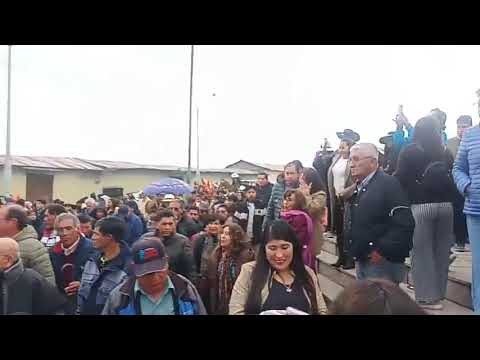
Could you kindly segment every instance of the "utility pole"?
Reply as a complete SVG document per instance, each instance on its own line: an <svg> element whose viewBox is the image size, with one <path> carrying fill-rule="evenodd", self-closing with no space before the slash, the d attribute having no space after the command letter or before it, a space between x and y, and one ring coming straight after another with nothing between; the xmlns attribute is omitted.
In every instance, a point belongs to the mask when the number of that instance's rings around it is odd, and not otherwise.
<svg viewBox="0 0 480 360"><path fill-rule="evenodd" d="M189 117L189 126L188 149L188 160L187 179L187 183L191 185L191 154L192 120L192 106L193 84L193 75L194 53L194 45L191 45L191 55L190 88L190 94Z"/></svg>
<svg viewBox="0 0 480 360"><path fill-rule="evenodd" d="M199 139L200 141L199 132L199 108L197 105L197 119L196 126L197 146L197 164L196 174L197 180L199 183L201 179L200 168L200 162L199 164L200 156L200 150Z"/></svg>
<svg viewBox="0 0 480 360"><path fill-rule="evenodd" d="M12 175L11 160L11 138L10 140L11 132L11 70L11 50L12 46L8 44L8 70L7 101L7 115L6 138L6 148L4 166L4 192L6 196L9 196L11 192L11 179Z"/></svg>

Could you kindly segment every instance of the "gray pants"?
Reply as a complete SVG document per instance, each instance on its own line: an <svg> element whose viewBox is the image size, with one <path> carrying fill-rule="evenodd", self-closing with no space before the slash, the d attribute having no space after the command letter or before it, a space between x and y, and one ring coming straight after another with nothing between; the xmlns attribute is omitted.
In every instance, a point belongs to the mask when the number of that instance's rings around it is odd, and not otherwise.
<svg viewBox="0 0 480 360"><path fill-rule="evenodd" d="M412 262L412 274L415 291L415 297L417 301L437 302L445 298L448 276L450 247L451 248L454 241L453 226L453 207L451 203L432 203L426 204L412 205L412 211L416 224L413 237Z"/></svg>

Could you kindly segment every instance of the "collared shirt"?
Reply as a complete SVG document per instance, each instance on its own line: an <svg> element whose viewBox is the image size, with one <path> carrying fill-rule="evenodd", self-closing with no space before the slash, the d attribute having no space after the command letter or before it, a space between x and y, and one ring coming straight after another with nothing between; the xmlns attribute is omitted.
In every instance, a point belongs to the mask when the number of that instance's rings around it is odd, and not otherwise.
<svg viewBox="0 0 480 360"><path fill-rule="evenodd" d="M168 283L167 287L164 291L159 299L155 301L142 289L137 280L134 287L135 293L140 292L140 301L141 311L143 315L175 315L173 297L174 286L169 276L168 278Z"/></svg>
<svg viewBox="0 0 480 360"><path fill-rule="evenodd" d="M377 171L379 169L376 169L376 170L369 174L357 187L358 192L359 192L366 186L367 186L370 181L373 177Z"/></svg>
<svg viewBox="0 0 480 360"><path fill-rule="evenodd" d="M249 239L252 239L253 237L253 220L255 212L255 204L250 202L247 202L247 204L249 211L247 227L247 235Z"/></svg>
<svg viewBox="0 0 480 360"><path fill-rule="evenodd" d="M63 251L65 256L69 256L71 254L75 252L76 248L77 248L81 238L80 236L77 241L68 248L65 248L62 243L60 243L61 247L61 248Z"/></svg>

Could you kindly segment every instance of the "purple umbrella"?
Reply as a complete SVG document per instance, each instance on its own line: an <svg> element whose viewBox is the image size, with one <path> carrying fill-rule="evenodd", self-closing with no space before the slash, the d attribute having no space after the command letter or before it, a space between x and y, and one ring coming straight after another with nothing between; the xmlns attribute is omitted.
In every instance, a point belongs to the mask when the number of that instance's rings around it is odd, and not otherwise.
<svg viewBox="0 0 480 360"><path fill-rule="evenodd" d="M184 195L185 194L189 194L193 192L193 188L183 181L178 179L172 178L166 178L151 184L146 187L143 192L148 196L153 196L171 194L178 196Z"/></svg>

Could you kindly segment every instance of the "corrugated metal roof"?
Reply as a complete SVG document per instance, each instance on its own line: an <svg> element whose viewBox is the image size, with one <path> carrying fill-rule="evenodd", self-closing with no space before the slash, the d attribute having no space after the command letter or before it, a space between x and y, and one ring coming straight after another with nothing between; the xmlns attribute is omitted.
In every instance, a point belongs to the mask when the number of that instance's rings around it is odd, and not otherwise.
<svg viewBox="0 0 480 360"><path fill-rule="evenodd" d="M12 166L25 167L29 167L51 169L65 169L88 170L94 170L99 171L103 170L102 168L94 165L84 160L76 158L61 157L39 156L12 156ZM0 158L0 164L3 165L5 160L5 156L1 155Z"/></svg>
<svg viewBox="0 0 480 360"><path fill-rule="evenodd" d="M236 173L240 175L255 175L259 172L249 170L239 169L230 168L228 169L200 169L200 172L213 172L231 174ZM197 170L193 169L191 170L194 172ZM185 171L187 170L185 167Z"/></svg>
<svg viewBox="0 0 480 360"><path fill-rule="evenodd" d="M268 169L268 170L277 171L283 172L284 170L284 165L269 164L265 163L252 163L255 165Z"/></svg>
<svg viewBox="0 0 480 360"><path fill-rule="evenodd" d="M164 171L169 171L186 172L188 168L168 165L148 165L119 161L97 160L88 160L76 158L64 157L40 156L12 156L12 166L25 168L54 169L77 170L91 170L95 171L114 170L142 169ZM230 174L234 172L245 175L253 175L257 173L246 170L220 169L200 169L201 172L213 172ZM0 154L0 165L4 165L5 156ZM193 174L196 170L192 168Z"/></svg>
<svg viewBox="0 0 480 360"><path fill-rule="evenodd" d="M85 160L93 165L101 167L105 169L115 170L130 169L149 169L153 170L174 171L180 171L183 169L177 166L163 165L147 165L128 162L117 161L99 160Z"/></svg>
<svg viewBox="0 0 480 360"><path fill-rule="evenodd" d="M245 163L262 168L267 170L283 172L284 170L284 165L277 165L273 164L259 163L242 160L240 160L236 162L227 166L226 168L230 168L233 169L240 163Z"/></svg>

